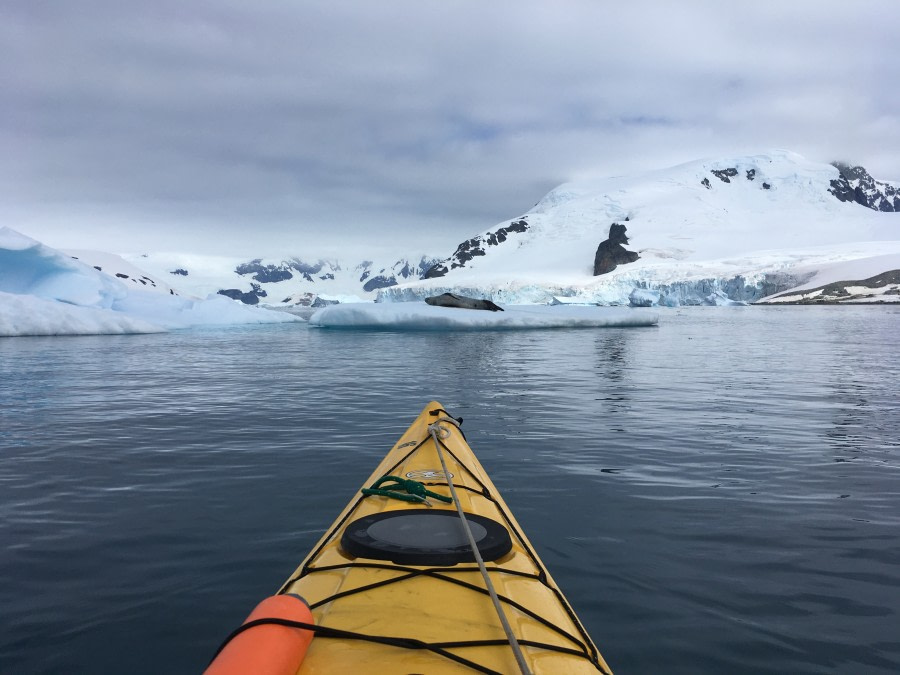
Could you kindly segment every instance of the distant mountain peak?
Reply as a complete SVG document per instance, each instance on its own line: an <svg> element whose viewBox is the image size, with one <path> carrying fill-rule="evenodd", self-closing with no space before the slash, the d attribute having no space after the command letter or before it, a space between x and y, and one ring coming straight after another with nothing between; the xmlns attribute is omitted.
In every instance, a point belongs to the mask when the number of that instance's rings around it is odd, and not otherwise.
<svg viewBox="0 0 900 675"><path fill-rule="evenodd" d="M457 248L453 255L435 264L424 273L423 279L437 278L446 275L450 270L464 266L475 257L484 256L488 247L495 247L506 242L511 233L522 233L528 230L527 214L495 230L487 232L462 242Z"/></svg>
<svg viewBox="0 0 900 675"><path fill-rule="evenodd" d="M839 162L831 163L840 173L839 179L831 180L829 192L843 202L854 202L871 209L886 212L900 212L900 189L889 183L875 180L864 167L851 165Z"/></svg>

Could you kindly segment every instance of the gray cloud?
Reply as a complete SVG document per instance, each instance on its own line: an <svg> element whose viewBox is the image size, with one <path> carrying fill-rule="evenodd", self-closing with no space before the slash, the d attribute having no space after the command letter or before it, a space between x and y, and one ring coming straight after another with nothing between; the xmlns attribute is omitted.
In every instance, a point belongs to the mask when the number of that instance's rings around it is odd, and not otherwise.
<svg viewBox="0 0 900 675"><path fill-rule="evenodd" d="M459 240L521 213L559 182L576 177L652 169L699 157L784 147L824 162L839 159L863 163L879 178L900 179L899 55L893 30L900 22L900 4L887 0L846 4L798 1L745 4L633 2L624 8L598 2L293 2L272 0L259 3L98 0L66 1L13 0L0 7L0 151L0 215L5 223L59 246L95 246L120 250L173 248L222 253L313 251L352 241L355 248L448 249Z"/></svg>

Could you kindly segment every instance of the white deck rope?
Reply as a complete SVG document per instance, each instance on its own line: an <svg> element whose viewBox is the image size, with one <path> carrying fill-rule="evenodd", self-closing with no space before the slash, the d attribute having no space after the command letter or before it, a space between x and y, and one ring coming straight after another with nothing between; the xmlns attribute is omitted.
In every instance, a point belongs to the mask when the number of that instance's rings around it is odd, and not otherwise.
<svg viewBox="0 0 900 675"><path fill-rule="evenodd" d="M439 434L442 433L444 438L450 435L450 431L440 426L440 422L448 422L458 427L458 421L445 416L428 426L428 430L433 438L439 459L450 490L451 495L487 589L504 631L514 654L520 670L523 675L532 675L523 653L501 605L500 601L489 575L461 505L443 455Z"/></svg>

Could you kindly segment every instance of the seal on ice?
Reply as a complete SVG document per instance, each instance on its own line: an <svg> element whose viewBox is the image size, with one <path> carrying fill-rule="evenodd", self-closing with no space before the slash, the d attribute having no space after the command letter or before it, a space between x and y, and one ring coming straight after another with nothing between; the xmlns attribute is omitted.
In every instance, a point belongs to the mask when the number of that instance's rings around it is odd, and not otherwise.
<svg viewBox="0 0 900 675"><path fill-rule="evenodd" d="M450 293L445 293L438 296L434 296L425 298L425 302L430 305L437 306L496 311L505 311L500 307L489 300L478 299L455 295Z"/></svg>

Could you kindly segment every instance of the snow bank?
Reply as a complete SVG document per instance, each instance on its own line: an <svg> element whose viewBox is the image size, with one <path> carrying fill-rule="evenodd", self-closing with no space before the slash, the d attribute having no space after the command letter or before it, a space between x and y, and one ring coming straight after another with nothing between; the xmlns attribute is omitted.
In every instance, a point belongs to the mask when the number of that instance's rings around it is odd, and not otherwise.
<svg viewBox="0 0 900 675"><path fill-rule="evenodd" d="M132 287L115 277L6 227L0 229L0 336L148 333L200 325L284 322L301 320L292 315L250 307L221 296L212 296L206 300L188 299L172 294Z"/></svg>
<svg viewBox="0 0 900 675"><path fill-rule="evenodd" d="M0 291L0 337L26 336L81 335L145 333L164 332L163 328L124 314L94 307L83 307L45 299L30 295L12 294Z"/></svg>
<svg viewBox="0 0 900 675"><path fill-rule="evenodd" d="M422 302L402 303L368 303L337 305L320 309L309 318L309 325L328 328L356 328L410 330L477 330L510 329L627 327L657 325L658 316L657 312L622 308L575 306L510 306L501 312L432 306Z"/></svg>

